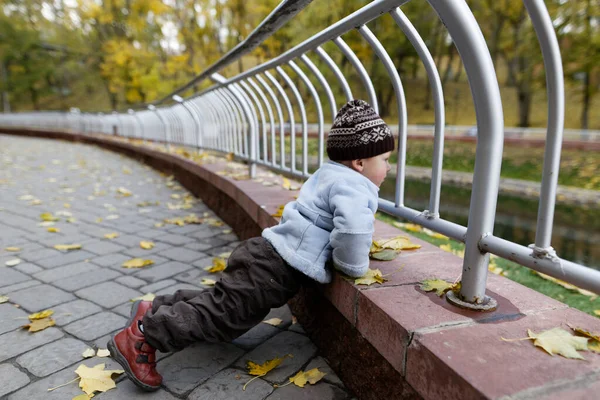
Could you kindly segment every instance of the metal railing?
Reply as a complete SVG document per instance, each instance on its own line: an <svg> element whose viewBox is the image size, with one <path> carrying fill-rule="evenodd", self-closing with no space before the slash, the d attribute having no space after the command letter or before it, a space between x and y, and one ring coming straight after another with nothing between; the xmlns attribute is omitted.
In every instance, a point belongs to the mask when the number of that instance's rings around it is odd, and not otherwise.
<svg viewBox="0 0 600 400"><path fill-rule="evenodd" d="M527 247L493 236L504 135L502 106L499 87L490 54L479 26L464 0L427 0L444 23L461 57L471 89L477 120L477 146L468 224L464 227L441 218L439 211L443 149L445 132L443 90L435 64L424 42L400 7L409 0L380 0L374 1L275 58L229 78L212 71L203 73L191 82L196 83L210 75L214 85L186 99L172 95L173 104L156 107L152 104L143 110L109 114L71 113L27 113L1 115L0 126L68 130L85 134L93 133L118 134L128 137L230 153L249 164L250 175L254 177L256 164L302 178L308 177L308 114L306 105L314 105L313 129L318 138L318 166L324 162L325 113L332 121L339 106L352 99L357 88L366 94L366 99L378 110L376 92L364 65L342 36L356 30L385 67L395 94L399 123L394 129L398 134L398 159L394 202L380 199L379 210L398 216L460 241L466 244L460 294L449 294L449 301L459 306L489 311L496 307L496 301L485 295L489 255L494 254L600 294L600 272L558 257L550 244L552 229L563 127L564 107L564 88L561 58L551 20L542 0L524 0L541 47L546 70L549 118L535 243ZM429 207L425 210L415 210L404 205L404 179L407 131L407 107L401 79L391 57L367 24L376 19L390 17L415 48L427 71L435 106L434 149ZM352 76L346 76L336 61L339 55L331 55L338 50L353 68ZM228 55L228 63L235 59L235 55ZM286 10L283 2L278 10ZM300 160L296 155L300 145Z"/></svg>

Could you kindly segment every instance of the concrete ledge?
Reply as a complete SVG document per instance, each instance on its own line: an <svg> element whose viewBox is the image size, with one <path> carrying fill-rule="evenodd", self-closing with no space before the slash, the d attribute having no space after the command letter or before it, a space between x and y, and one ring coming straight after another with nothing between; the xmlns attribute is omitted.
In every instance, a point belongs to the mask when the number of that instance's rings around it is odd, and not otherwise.
<svg viewBox="0 0 600 400"><path fill-rule="evenodd" d="M500 338L522 338L527 336L527 328L537 332L559 326L568 330L567 323L594 332L600 332L600 320L572 308L500 276L491 275L488 280L488 293L499 301L498 310L492 313L479 313L455 308L434 294L421 292L418 282L427 278L440 278L452 281L461 274L462 259L413 237L423 247L416 251L405 251L393 262L372 262L372 268L378 268L385 274L393 272L402 266L402 270L390 276L388 282L374 286L356 286L336 274L331 285L312 284L304 288L290 303L294 313L343 381L361 399L437 399L442 397L468 399L496 399L500 398L529 399L596 399L600 374L600 355L589 352L582 353L586 361L572 360L549 355L528 341L504 342ZM293 200L297 192L285 190L279 186L266 187L251 181L238 181L216 174L225 168L225 163L199 165L175 154L169 154L102 136L88 136L65 133L14 130L6 133L28 136L46 137L90 143L136 158L168 174L172 174L189 190L198 196L235 230L241 240L258 235L264 228L278 222L271 214L281 205ZM390 237L406 233L377 221L375 238Z"/></svg>

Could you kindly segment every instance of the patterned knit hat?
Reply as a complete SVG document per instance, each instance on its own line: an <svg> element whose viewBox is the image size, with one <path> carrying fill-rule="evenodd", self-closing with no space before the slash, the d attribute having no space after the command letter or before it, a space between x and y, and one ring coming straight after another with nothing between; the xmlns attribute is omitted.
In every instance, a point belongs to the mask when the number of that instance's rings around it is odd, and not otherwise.
<svg viewBox="0 0 600 400"><path fill-rule="evenodd" d="M343 161L370 158L394 150L394 139L390 129L373 108L366 102L362 100L352 100L344 105L337 114L327 139L327 153L330 160L337 161Z"/></svg>

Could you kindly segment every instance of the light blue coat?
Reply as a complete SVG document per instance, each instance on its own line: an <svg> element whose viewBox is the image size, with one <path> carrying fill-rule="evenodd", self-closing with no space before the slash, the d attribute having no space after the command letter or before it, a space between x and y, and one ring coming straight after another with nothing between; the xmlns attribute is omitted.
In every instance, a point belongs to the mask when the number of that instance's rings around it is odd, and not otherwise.
<svg viewBox="0 0 600 400"><path fill-rule="evenodd" d="M327 283L331 282L331 272L326 266L326 262L332 258L334 267L349 276L356 277L364 275L368 269L369 263L368 253L371 245L374 228L374 215L377 209L379 188L367 178L350 168L336 162L330 161L317 170L303 185L297 200L289 203L285 206L280 224L263 230L262 236L269 241L285 261L290 265L318 282Z"/></svg>

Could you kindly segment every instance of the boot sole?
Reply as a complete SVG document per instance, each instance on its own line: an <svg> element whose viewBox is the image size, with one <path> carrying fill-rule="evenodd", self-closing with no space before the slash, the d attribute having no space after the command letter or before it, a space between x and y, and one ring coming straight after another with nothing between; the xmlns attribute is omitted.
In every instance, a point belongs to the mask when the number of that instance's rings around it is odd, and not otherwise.
<svg viewBox="0 0 600 400"><path fill-rule="evenodd" d="M133 373L130 367L128 362L118 349L114 340L115 333L111 338L107 344L107 347L110 352L112 358L122 366L125 372L128 377L135 385L139 387L145 391L152 392L160 389L160 386L154 386L148 385L139 380ZM130 317L125 327L129 326L133 321L133 319L141 302L142 301L138 300L133 305Z"/></svg>

